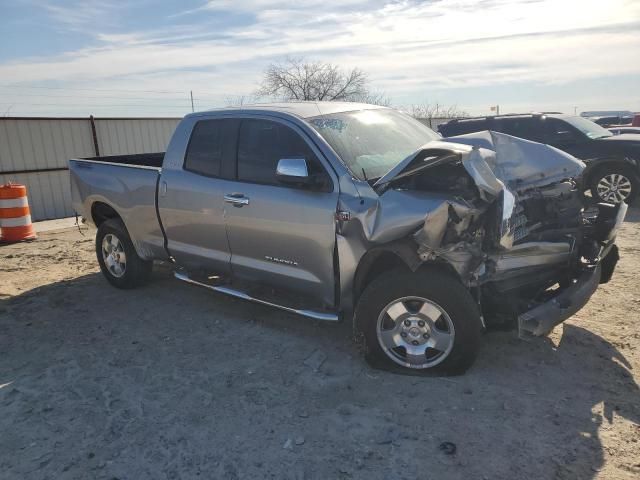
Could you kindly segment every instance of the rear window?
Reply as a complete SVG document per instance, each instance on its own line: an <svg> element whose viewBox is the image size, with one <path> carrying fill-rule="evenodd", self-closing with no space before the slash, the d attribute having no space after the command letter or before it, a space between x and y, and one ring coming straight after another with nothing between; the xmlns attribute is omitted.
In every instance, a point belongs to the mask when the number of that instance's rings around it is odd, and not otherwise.
<svg viewBox="0 0 640 480"><path fill-rule="evenodd" d="M189 143L184 166L185 170L204 175L218 177L220 173L222 161L224 140L223 135L223 124L226 120L205 120L197 123L195 126Z"/></svg>

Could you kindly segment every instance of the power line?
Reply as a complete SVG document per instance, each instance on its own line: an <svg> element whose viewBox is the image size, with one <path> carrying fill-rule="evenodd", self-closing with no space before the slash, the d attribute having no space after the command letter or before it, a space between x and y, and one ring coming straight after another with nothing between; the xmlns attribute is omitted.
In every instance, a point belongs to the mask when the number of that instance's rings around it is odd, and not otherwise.
<svg viewBox="0 0 640 480"><path fill-rule="evenodd" d="M0 91L0 97L12 95L16 95L20 97L34 97L57 98L66 98L99 99L116 99L121 100L125 99L142 100L152 100L156 99L169 100L179 100L188 99L188 96L182 97L145 97L123 96L98 96L76 95L47 94L42 94L22 93L18 94L10 93L5 93Z"/></svg>
<svg viewBox="0 0 640 480"><path fill-rule="evenodd" d="M188 93L188 91L176 90L135 90L113 89L90 89L86 88L66 87L42 86L35 86L19 85L13 84L15 85L0 85L0 87L5 88L15 88L38 89L66 90L93 91L116 92L141 93Z"/></svg>
<svg viewBox="0 0 640 480"><path fill-rule="evenodd" d="M10 93L0 91L0 97L12 96L27 97L61 98L99 99L138 100L153 100L157 99L164 100L184 100L189 101L190 95L186 95L183 97L160 97L138 96L140 97L132 96L110 96L102 95L98 96L84 95L73 95L51 94L44 94L22 93L16 94L12 92ZM233 95L226 95L222 94L216 95L199 95L197 91L193 99L215 99L234 97Z"/></svg>
<svg viewBox="0 0 640 480"><path fill-rule="evenodd" d="M34 89L66 90L79 91L110 92L133 93L156 93L160 94L175 93L182 93L188 96L189 94L189 90L138 90L116 89L93 89L87 88L65 87L43 86L38 86L16 85L17 84L9 85L5 84L0 86L2 88L11 88ZM218 96L222 96L226 95L231 96L244 96L241 94L236 94L214 93L204 91L206 92L199 92L209 95Z"/></svg>
<svg viewBox="0 0 640 480"><path fill-rule="evenodd" d="M70 114L55 114L50 111L28 111L24 112L20 111L16 112L12 112L8 114L0 113L0 118L5 118L26 117L35 116L58 119L88 117L96 112L82 112ZM179 119L183 117L183 115L155 115L139 114L127 116L120 114L104 114L103 117L126 118L154 118L165 119L163 118ZM93 116L97 118L96 115Z"/></svg>
<svg viewBox="0 0 640 480"><path fill-rule="evenodd" d="M0 105L12 105L41 106L71 107L108 107L106 108L114 107L135 107L158 108L183 108L188 109L190 108L189 104L181 105L165 105L143 104L94 104L86 103L88 104L70 103L41 103L19 102L0 102Z"/></svg>

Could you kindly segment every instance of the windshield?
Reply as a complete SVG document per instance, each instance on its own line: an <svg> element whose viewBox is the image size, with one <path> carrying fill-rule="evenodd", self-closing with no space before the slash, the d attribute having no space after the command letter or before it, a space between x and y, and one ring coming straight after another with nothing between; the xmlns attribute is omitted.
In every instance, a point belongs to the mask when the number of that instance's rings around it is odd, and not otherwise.
<svg viewBox="0 0 640 480"><path fill-rule="evenodd" d="M311 124L330 145L356 177L362 180L370 180L379 178L405 158L429 141L440 139L439 135L416 120L395 110L385 109L374 109L330 114L314 117L308 120Z"/></svg>
<svg viewBox="0 0 640 480"><path fill-rule="evenodd" d="M584 118L575 116L576 117L566 117L562 119L583 133L589 138L594 139L605 137L612 136L612 133L594 122Z"/></svg>

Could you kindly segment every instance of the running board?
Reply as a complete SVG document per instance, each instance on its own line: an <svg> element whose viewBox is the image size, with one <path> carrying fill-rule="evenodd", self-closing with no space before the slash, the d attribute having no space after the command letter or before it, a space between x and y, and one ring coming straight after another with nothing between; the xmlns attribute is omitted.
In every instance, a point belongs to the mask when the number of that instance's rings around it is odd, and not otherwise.
<svg viewBox="0 0 640 480"><path fill-rule="evenodd" d="M338 321L339 319L338 314L317 312L310 310L297 309L259 299L251 296L241 291L224 286L218 286L210 285L192 279L186 274L178 272L174 272L174 276L178 279L185 282L207 288L208 289L234 297L254 302L255 303L277 308L288 312L317 320L328 321Z"/></svg>

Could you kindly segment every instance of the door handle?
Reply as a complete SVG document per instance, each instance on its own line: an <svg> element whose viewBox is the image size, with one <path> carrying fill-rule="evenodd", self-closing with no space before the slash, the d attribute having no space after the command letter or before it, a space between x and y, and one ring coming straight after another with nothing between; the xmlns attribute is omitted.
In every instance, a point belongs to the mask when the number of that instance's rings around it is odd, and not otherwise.
<svg viewBox="0 0 640 480"><path fill-rule="evenodd" d="M162 197L166 196L167 192L167 183L164 181L161 182L160 194Z"/></svg>
<svg viewBox="0 0 640 480"><path fill-rule="evenodd" d="M242 194L225 194L224 197L224 201L227 203L233 204L234 206L241 207L249 204L249 198L246 197Z"/></svg>

